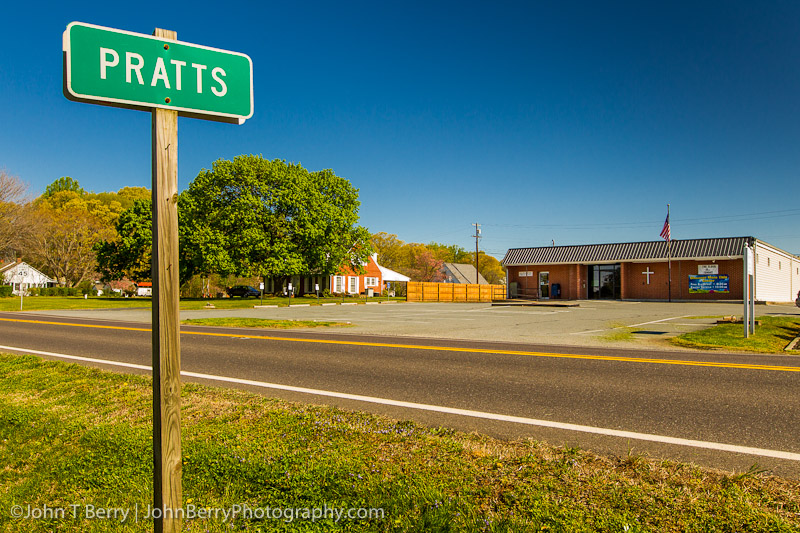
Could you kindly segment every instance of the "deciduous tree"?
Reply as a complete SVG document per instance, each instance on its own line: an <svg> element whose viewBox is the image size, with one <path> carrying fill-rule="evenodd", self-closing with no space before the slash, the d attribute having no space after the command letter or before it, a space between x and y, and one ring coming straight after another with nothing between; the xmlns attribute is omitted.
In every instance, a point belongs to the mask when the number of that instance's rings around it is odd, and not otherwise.
<svg viewBox="0 0 800 533"><path fill-rule="evenodd" d="M403 248L406 243L398 238L396 234L390 234L382 232L371 235L371 243L374 250L378 255L378 263L394 271L400 272L405 269Z"/></svg>
<svg viewBox="0 0 800 533"><path fill-rule="evenodd" d="M492 256L481 252L479 258L479 273L491 284L505 284L505 270L499 260ZM474 253L472 253L470 258L474 265Z"/></svg>
<svg viewBox="0 0 800 533"><path fill-rule="evenodd" d="M85 280L90 279L96 268L96 259L94 249L96 243L110 236L113 230L83 207L78 205L73 205L58 209L45 204L35 207L33 213L37 220L35 228L29 232L26 241L26 258L33 264L56 279L61 286L74 286Z"/></svg>
<svg viewBox="0 0 800 533"><path fill-rule="evenodd" d="M114 223L122 210L121 203L114 201L104 202L84 191L76 179L63 177L50 184L42 195L33 202L28 212L34 221L34 226L27 232L25 240L25 256L32 264L53 277L63 286L74 286L93 277L97 265L94 247L100 241L113 239L115 235Z"/></svg>
<svg viewBox="0 0 800 533"><path fill-rule="evenodd" d="M117 238L99 242L95 247L97 257L98 269L104 281L118 280L126 277L131 280L140 281L151 279L152 220L151 207L151 200L136 200L130 208L121 214L116 225Z"/></svg>
<svg viewBox="0 0 800 533"><path fill-rule="evenodd" d="M60 192L68 191L74 193L79 196L85 195L86 193L77 180L67 176L68 177L61 177L46 187L45 191L42 195L43 198L48 198Z"/></svg>
<svg viewBox="0 0 800 533"><path fill-rule="evenodd" d="M217 160L211 170L202 171L181 196L179 204L189 263L194 273L266 277L298 275L316 273L324 275L334 273L346 262L360 268L371 252L368 230L357 225L359 208L358 191L346 179L336 176L330 169L312 173L298 165L251 155L235 157L233 161Z"/></svg>
<svg viewBox="0 0 800 533"><path fill-rule="evenodd" d="M24 197L28 186L17 177L10 174L6 170L0 169L0 259L14 252L20 252L21 243L30 226L30 218L25 216L25 202Z"/></svg>
<svg viewBox="0 0 800 533"><path fill-rule="evenodd" d="M433 282L440 282L444 280L444 275L442 271L442 267L444 263L443 259L438 259L433 251L427 245L421 244L413 243L405 246L405 251L407 258L407 265L405 274L410 277L412 281Z"/></svg>
<svg viewBox="0 0 800 533"><path fill-rule="evenodd" d="M104 281L119 280L125 278L136 281L147 281L152 279L152 203L150 198L135 200L132 206L121 214L115 226L116 235L113 239L103 240L95 246L99 273ZM179 224L179 280L182 285L190 280L195 271L186 246L190 241L187 237L187 227L183 219L183 210L179 204L178 208Z"/></svg>

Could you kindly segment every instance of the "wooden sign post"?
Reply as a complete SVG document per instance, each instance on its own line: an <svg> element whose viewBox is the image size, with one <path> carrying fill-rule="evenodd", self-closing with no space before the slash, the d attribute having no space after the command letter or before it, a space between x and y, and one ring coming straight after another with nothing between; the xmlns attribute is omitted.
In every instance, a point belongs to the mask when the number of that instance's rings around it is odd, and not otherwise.
<svg viewBox="0 0 800 533"><path fill-rule="evenodd" d="M153 282L152 311L153 426L153 441L155 532L170 533L181 531L182 488L180 375L179 292L177 189L177 130L178 112L155 108L152 112L152 277ZM156 28L154 36L176 41L176 32Z"/></svg>
<svg viewBox="0 0 800 533"><path fill-rule="evenodd" d="M147 111L152 113L152 327L154 526L157 533L179 533L182 528L183 510L182 506L181 409L180 355L177 161L178 157L177 128L178 115L241 124L253 115L252 60L244 54L177 41L176 32L157 28L151 36L76 22L68 24L63 36L64 70L64 95L74 101Z"/></svg>

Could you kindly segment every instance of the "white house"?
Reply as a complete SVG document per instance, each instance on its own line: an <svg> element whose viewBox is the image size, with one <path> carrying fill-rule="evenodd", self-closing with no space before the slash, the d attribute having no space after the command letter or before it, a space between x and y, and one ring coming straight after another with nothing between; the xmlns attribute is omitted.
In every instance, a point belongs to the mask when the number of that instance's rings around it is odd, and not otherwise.
<svg viewBox="0 0 800 533"><path fill-rule="evenodd" d="M399 282L408 282L410 278L380 265L377 263L378 253L373 253L363 265L364 273L358 273L348 266L342 266L336 274L330 276L318 275L294 276L289 280L296 295L315 294L318 286L319 291L329 290L334 293L345 293L354 295L367 293L370 289L379 294L385 289L389 289L391 284L395 284ZM265 289L267 293L281 292L280 278L267 278Z"/></svg>
<svg viewBox="0 0 800 533"><path fill-rule="evenodd" d="M18 260L14 263L0 264L0 274L3 284L13 286L12 293L17 295L24 290L26 295L29 288L42 288L55 285L56 281L24 262Z"/></svg>

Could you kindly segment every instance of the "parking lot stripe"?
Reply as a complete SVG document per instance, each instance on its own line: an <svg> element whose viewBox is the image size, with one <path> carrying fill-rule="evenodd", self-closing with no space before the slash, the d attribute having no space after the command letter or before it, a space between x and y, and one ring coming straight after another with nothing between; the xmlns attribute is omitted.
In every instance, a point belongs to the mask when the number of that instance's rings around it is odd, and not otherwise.
<svg viewBox="0 0 800 533"><path fill-rule="evenodd" d="M573 335L579 335L592 333L596 333L606 331L611 331L615 329L621 329L641 326L669 321L687 317L693 315L683 315L681 316L673 317L635 324L631 325L623 326L617 326L610 328L601 329L585 331L577 332L573 332L569 334Z"/></svg>

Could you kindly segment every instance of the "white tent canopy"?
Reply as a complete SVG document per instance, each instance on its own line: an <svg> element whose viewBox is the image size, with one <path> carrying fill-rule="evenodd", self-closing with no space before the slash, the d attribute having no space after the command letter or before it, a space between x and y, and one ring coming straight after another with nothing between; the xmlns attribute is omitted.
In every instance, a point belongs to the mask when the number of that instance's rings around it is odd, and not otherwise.
<svg viewBox="0 0 800 533"><path fill-rule="evenodd" d="M380 265L377 265L381 272L382 280L385 282L406 282L410 281L410 278L392 270L387 268Z"/></svg>

